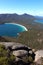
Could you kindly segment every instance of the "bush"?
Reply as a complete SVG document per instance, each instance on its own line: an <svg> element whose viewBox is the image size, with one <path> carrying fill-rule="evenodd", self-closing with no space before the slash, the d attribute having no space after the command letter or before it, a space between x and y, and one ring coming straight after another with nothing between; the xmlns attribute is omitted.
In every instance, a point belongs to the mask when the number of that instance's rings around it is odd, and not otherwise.
<svg viewBox="0 0 43 65"><path fill-rule="evenodd" d="M0 44L0 65L12 65L13 63L14 60L15 62L15 56L12 55L11 53L11 56L9 52L8 54L8 50L6 50L5 46ZM7 56L9 53L10 56L9 57Z"/></svg>

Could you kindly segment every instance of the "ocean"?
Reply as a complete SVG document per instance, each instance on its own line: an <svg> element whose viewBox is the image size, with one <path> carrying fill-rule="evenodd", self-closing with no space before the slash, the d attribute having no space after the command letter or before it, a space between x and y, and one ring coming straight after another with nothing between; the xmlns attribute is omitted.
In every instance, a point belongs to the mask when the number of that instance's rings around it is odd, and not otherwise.
<svg viewBox="0 0 43 65"><path fill-rule="evenodd" d="M39 20L35 20L35 22L43 24L43 20L37 19Z"/></svg>
<svg viewBox="0 0 43 65"><path fill-rule="evenodd" d="M6 36L11 37L15 37L19 35L19 33L26 31L27 31L27 28L24 26L19 24L13 23L3 23L5 24L0 24L0 36Z"/></svg>

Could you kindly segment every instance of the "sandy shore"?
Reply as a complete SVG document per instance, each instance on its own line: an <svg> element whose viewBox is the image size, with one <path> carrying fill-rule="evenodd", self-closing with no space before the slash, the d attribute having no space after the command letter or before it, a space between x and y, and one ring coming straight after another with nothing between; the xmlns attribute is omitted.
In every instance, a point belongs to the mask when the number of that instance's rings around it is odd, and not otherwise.
<svg viewBox="0 0 43 65"><path fill-rule="evenodd" d="M20 24L12 23L4 23L6 24L10 24L17 25L23 28L27 31L28 31L26 27Z"/></svg>

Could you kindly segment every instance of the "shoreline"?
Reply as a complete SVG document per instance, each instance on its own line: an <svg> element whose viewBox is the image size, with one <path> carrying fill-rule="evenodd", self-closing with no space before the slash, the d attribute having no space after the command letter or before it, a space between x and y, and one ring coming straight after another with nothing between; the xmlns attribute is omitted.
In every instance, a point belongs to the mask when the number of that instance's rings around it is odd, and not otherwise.
<svg viewBox="0 0 43 65"><path fill-rule="evenodd" d="M24 26L20 24L14 23L4 23L7 24L11 24L15 25L13 24L20 26L26 30L27 31L29 30Z"/></svg>

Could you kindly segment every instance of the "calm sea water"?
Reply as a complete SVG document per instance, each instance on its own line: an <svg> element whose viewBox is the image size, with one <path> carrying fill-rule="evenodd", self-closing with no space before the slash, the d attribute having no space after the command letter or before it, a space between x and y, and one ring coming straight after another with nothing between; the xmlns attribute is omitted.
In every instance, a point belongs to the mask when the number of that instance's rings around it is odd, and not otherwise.
<svg viewBox="0 0 43 65"><path fill-rule="evenodd" d="M42 23L43 25L43 20L35 20L35 22Z"/></svg>
<svg viewBox="0 0 43 65"><path fill-rule="evenodd" d="M10 23L6 23L4 24L0 24L0 36L7 36L14 37L19 36L17 35L21 32L27 31L26 27L22 26L23 25L16 24L12 23L14 24Z"/></svg>

